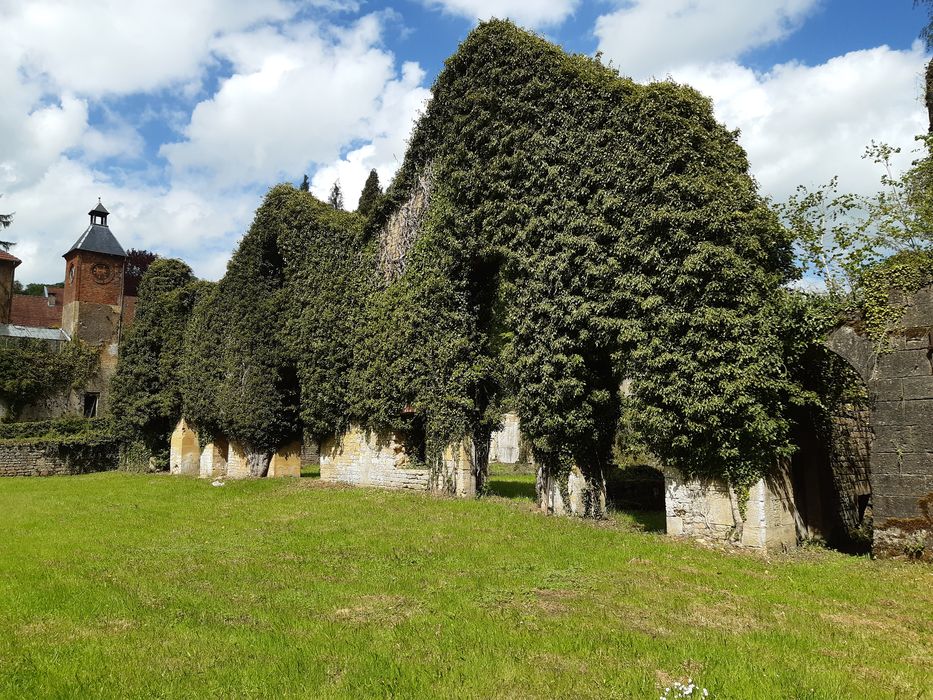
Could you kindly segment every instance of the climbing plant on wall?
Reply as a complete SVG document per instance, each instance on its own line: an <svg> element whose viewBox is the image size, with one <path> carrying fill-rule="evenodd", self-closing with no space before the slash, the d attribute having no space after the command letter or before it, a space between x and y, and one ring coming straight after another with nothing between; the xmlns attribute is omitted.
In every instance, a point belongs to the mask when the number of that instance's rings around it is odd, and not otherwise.
<svg viewBox="0 0 933 700"><path fill-rule="evenodd" d="M565 488L570 467L578 467L591 491L599 491L621 418L632 428L627 433L674 467L744 485L769 470L790 448L785 407L795 388L785 369L783 284L793 276L789 237L759 197L735 135L716 122L709 101L689 88L668 83L639 86L588 56L572 56L505 21L482 23L446 63L397 177L367 219L338 211L287 185L271 190L217 288L196 307L186 335L185 412L197 423L267 453L304 426L319 437L355 421L372 427L422 433L429 460L459 437L488 435L503 400L517 407L537 462ZM599 499L590 499L586 513L599 516ZM620 388L628 378L624 409Z"/></svg>
<svg viewBox="0 0 933 700"><path fill-rule="evenodd" d="M253 476L265 476L270 455L281 445L299 434L299 394L296 364L284 340L288 305L279 240L293 187L274 188L258 210L249 231L241 241L230 262L224 277L196 308L186 333L183 389L185 412L205 433L216 432L243 444Z"/></svg>
<svg viewBox="0 0 933 700"><path fill-rule="evenodd" d="M0 344L0 398L6 405L11 417L15 417L22 409L39 400L70 389L78 390L82 388L98 367L99 357L95 349L77 340L58 344L29 339L9 339Z"/></svg>
<svg viewBox="0 0 933 700"><path fill-rule="evenodd" d="M190 268L180 260L158 258L153 261L140 281L139 295L134 322L124 336L118 368L112 384L112 413L116 418L118 428L126 440L142 442L153 455L164 458L167 451L169 435L182 415L182 401L180 379L184 333L194 306L210 287L209 283L196 281Z"/></svg>
<svg viewBox="0 0 933 700"><path fill-rule="evenodd" d="M383 224L402 204L427 166L447 189L445 216L423 231L441 246L466 246L468 255L452 272L481 303L465 304L482 339L472 356L490 379L498 369L506 373L538 462L559 473L573 464L597 481L609 459L620 412L619 387L625 377L634 380L626 414L638 437L666 462L690 472L746 480L771 468L777 456L790 449L782 406L790 387L782 371L776 299L793 272L789 239L757 194L736 136L715 122L709 101L689 88L666 83L639 87L591 58L565 55L560 49L505 22L489 22L476 29L449 61L434 87L434 97L413 136L409 153L388 194L391 205L380 212ZM471 394L461 393L462 406L473 408Z"/></svg>

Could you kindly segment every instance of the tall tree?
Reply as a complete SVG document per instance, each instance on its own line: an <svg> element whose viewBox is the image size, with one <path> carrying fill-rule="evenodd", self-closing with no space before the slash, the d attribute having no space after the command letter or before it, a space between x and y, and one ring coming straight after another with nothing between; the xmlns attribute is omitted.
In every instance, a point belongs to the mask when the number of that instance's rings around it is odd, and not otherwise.
<svg viewBox="0 0 933 700"><path fill-rule="evenodd" d="M360 197L357 209L358 213L364 216L369 216L373 211L382 195L382 190L377 171L373 168L368 177Z"/></svg>
<svg viewBox="0 0 933 700"><path fill-rule="evenodd" d="M307 174L304 174L303 179L298 189L303 192L309 192L310 188L310 183Z"/></svg>
<svg viewBox="0 0 933 700"><path fill-rule="evenodd" d="M151 265L159 256L151 251L140 249L131 249L127 251L127 258L125 275L124 280L124 292L126 296L139 296L139 291L140 283L144 275Z"/></svg>
<svg viewBox="0 0 933 700"><path fill-rule="evenodd" d="M342 190L340 186L339 179L334 184L328 197L328 203L336 210L344 210L344 204Z"/></svg>

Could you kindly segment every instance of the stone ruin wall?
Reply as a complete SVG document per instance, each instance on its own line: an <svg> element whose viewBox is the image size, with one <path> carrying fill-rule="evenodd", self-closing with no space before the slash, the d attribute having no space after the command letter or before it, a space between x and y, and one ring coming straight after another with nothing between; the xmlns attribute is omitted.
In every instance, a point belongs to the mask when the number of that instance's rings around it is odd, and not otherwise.
<svg viewBox="0 0 933 700"><path fill-rule="evenodd" d="M874 436L870 451L870 477L874 538L873 551L878 555L911 554L933 559L933 521L921 508L921 501L933 492L933 287L926 287L910 295L892 293L891 304L904 305L904 312L896 328L891 328L887 347L878 353L873 342L851 325L841 326L829 338L828 347L847 360L858 371L868 388L871 400L871 426Z"/></svg>
<svg viewBox="0 0 933 700"><path fill-rule="evenodd" d="M239 442L220 438L202 445L197 433L186 421L182 419L171 436L170 449L170 473L174 475L192 476L207 479L244 479L250 476L245 450ZM296 442L281 447L271 458L267 475L270 478L301 477L303 451L301 443Z"/></svg>
<svg viewBox="0 0 933 700"><path fill-rule="evenodd" d="M109 471L117 468L117 454L114 450L112 462L99 464L86 464L62 455L56 450L38 444L17 444L15 445L0 445L0 477L70 476L99 471Z"/></svg>
<svg viewBox="0 0 933 700"><path fill-rule="evenodd" d="M704 540L726 541L738 534L733 505L734 496L723 482L716 480L686 479L680 471L672 468L663 468L666 489L665 502L667 534L673 536L686 536ZM741 527L741 537L736 543L748 547L772 550L794 547L797 543L797 522L790 481L786 474L782 473L767 481L760 480L750 488L744 520Z"/></svg>
<svg viewBox="0 0 933 700"><path fill-rule="evenodd" d="M320 468L322 481L362 486L452 494L461 497L474 497L476 493L476 481L473 475L473 454L471 442L467 440L446 450L441 464L433 469L414 464L405 449L402 437L394 434L378 434L354 425L344 435L323 442L320 447Z"/></svg>
<svg viewBox="0 0 933 700"><path fill-rule="evenodd" d="M870 423L870 411L866 408L847 406L833 416L830 452L830 465L837 496L837 518L850 533L862 528L864 517L871 517L870 454L873 434Z"/></svg>
<svg viewBox="0 0 933 700"><path fill-rule="evenodd" d="M502 415L502 427L492 434L490 445L489 458L489 463L515 464L526 461L527 457L522 454L522 449L520 427L520 420L518 414L509 412Z"/></svg>

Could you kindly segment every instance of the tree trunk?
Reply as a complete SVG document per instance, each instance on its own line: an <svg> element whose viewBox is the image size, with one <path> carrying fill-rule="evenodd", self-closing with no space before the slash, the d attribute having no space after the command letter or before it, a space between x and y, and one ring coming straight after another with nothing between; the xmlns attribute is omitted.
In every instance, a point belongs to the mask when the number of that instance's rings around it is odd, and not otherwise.
<svg viewBox="0 0 933 700"><path fill-rule="evenodd" d="M488 478L491 432L488 428L482 427L478 427L474 430L473 443L473 450L474 458L471 470L475 481L476 495L480 496L485 494Z"/></svg>

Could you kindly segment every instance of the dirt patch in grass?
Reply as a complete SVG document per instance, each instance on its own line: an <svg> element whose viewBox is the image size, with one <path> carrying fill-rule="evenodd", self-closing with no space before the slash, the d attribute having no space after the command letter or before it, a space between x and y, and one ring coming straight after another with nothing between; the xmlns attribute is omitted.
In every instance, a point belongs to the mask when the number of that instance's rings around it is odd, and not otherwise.
<svg viewBox="0 0 933 700"><path fill-rule="evenodd" d="M379 595L363 596L352 606L335 609L330 616L332 621L354 625L365 625L376 624L382 626L395 626L408 620L416 611L416 605L413 600L405 596Z"/></svg>

